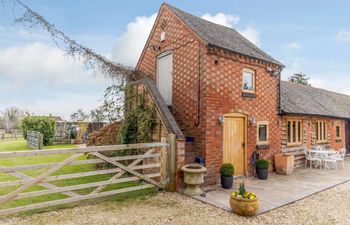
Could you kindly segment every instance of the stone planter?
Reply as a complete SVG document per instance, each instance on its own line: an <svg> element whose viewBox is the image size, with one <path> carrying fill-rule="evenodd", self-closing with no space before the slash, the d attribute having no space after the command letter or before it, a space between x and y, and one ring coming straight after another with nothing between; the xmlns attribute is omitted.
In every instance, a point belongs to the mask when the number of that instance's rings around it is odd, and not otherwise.
<svg viewBox="0 0 350 225"><path fill-rule="evenodd" d="M198 164L189 164L191 165L186 165L181 168L181 169L184 173L184 182L186 185L185 190L184 188L184 193L191 196L196 195L200 195L204 193L200 187L200 185L204 183L204 173L208 170L204 167Z"/></svg>
<svg viewBox="0 0 350 225"><path fill-rule="evenodd" d="M232 196L230 198L230 205L234 213L235 213L241 216L255 216L260 206L259 198L257 197L253 200L243 198L239 198Z"/></svg>
<svg viewBox="0 0 350 225"><path fill-rule="evenodd" d="M294 155L290 155L276 154L275 157L275 165L276 173L284 175L288 175L292 174L294 167Z"/></svg>

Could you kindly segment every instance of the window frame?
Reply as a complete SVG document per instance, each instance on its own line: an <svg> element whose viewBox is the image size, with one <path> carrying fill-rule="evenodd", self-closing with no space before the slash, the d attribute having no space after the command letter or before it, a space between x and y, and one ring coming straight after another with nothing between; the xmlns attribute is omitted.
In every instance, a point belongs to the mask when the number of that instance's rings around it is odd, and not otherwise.
<svg viewBox="0 0 350 225"><path fill-rule="evenodd" d="M242 92L244 93L248 93L255 94L255 78L256 74L255 70L247 68L243 68L242 73ZM245 72L253 74L252 75L252 84L253 90L248 90L244 89L244 76Z"/></svg>
<svg viewBox="0 0 350 225"><path fill-rule="evenodd" d="M316 143L328 143L328 122L324 120L320 120L316 121ZM320 129L323 133L321 135L320 131ZM320 140L320 136L323 136L322 140L321 138ZM322 126L318 126L321 124L322 124Z"/></svg>
<svg viewBox="0 0 350 225"><path fill-rule="evenodd" d="M299 146L303 144L303 138L304 140L303 133L303 120L301 119L291 118L287 118L286 128L287 130L287 146ZM299 134L296 132L295 140L294 142L293 138L294 132L293 126L293 122L295 122L296 126L300 129L295 128L296 131L298 130ZM290 126L288 130L288 127L288 123L290 123ZM298 125L299 123L300 121L300 125ZM290 137L289 139L289 135L290 133ZM300 135L300 138L299 136Z"/></svg>
<svg viewBox="0 0 350 225"><path fill-rule="evenodd" d="M269 142L269 125L268 121L259 121L257 124L257 145L267 145ZM260 141L259 138L260 134L259 136L260 132L259 134L260 131L259 130L260 125L265 125L266 127L266 141Z"/></svg>
<svg viewBox="0 0 350 225"><path fill-rule="evenodd" d="M336 121L338 122L335 122L335 140L341 140L342 139L341 136L342 132L341 134L341 125L340 121ZM337 134L337 128L339 128L339 137Z"/></svg>

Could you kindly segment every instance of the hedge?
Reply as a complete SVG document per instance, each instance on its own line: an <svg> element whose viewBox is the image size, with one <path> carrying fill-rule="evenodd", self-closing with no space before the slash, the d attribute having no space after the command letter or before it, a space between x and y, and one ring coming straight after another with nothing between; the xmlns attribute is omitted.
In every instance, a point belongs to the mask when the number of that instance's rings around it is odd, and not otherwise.
<svg viewBox="0 0 350 225"><path fill-rule="evenodd" d="M31 130L33 131L37 131L43 134L43 145L50 145L52 144L55 133L55 131L56 123L54 119L50 117L38 116L28 116L23 119L22 124L23 137L27 140L27 131Z"/></svg>

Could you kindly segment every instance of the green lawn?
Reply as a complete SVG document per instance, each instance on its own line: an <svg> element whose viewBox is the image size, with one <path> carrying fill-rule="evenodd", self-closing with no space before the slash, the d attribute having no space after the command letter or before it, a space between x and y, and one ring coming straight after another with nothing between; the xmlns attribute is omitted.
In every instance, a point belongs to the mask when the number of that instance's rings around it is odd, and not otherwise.
<svg viewBox="0 0 350 225"><path fill-rule="evenodd" d="M0 143L0 152L7 151L15 151L26 150L30 150L30 148L26 146L26 140L22 139L16 139L18 140L12 139L8 140L1 140ZM54 145L48 146L44 146L44 149L67 148L71 148L76 147L76 145L68 144L56 144Z"/></svg>
<svg viewBox="0 0 350 225"><path fill-rule="evenodd" d="M70 154L62 154L58 155L37 156L29 157L23 157L0 159L0 166L33 165L31 164L51 163L60 162L70 156ZM0 206L0 209L9 208L35 203L67 198L67 196L63 194L58 193L42 196L13 200ZM62 180L49 182L57 186L68 186L86 183L89 183L107 180L113 176L113 174L107 174L103 175L98 175L86 177ZM9 151L30 150L26 145L26 141L22 139L17 139L19 140L0 141L0 152ZM57 175L92 171L96 170L95 165L91 164L83 165L65 166L51 175ZM153 188L152 190L142 190L128 193L121 195L119 197L107 198L110 200L122 200L123 198L136 197L156 192ZM119 184L108 185L103 191L123 188L140 185L140 182L127 182ZM35 177L45 171L47 169L37 169L35 170L20 171L23 173L30 176ZM14 176L4 173L0 173L0 182L9 181L19 179ZM75 145L67 144L61 144L59 145L45 146L44 149L65 148L77 147ZM0 188L0 196L7 194L16 189L19 186L13 186L11 187L4 187ZM47 188L35 185L24 191L29 192L39 190L43 190ZM87 189L77 190L76 193L83 194L88 194L95 188L89 188ZM73 206L77 204L67 204L62 206L52 207L43 210L50 210L58 208ZM77 159L79 160L83 160L87 158L87 154ZM35 210L31 212L44 211L42 210Z"/></svg>

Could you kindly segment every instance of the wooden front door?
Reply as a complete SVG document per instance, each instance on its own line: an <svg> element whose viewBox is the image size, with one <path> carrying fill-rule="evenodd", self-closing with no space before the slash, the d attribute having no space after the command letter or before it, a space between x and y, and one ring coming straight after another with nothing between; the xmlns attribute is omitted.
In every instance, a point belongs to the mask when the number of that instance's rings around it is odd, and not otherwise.
<svg viewBox="0 0 350 225"><path fill-rule="evenodd" d="M245 117L225 116L224 123L223 146L223 163L232 163L234 167L235 171L234 176L241 176L245 175L245 121Z"/></svg>

